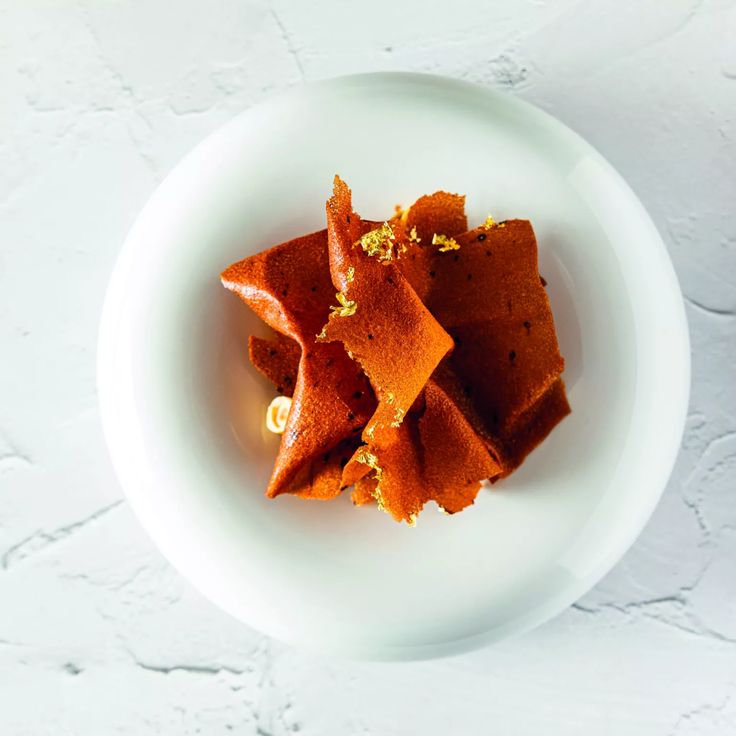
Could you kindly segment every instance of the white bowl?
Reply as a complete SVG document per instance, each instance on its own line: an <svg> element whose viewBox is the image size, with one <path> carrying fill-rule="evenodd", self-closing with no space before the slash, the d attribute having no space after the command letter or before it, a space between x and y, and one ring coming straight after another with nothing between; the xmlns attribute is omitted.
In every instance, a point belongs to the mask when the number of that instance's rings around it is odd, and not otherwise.
<svg viewBox="0 0 736 736"><path fill-rule="evenodd" d="M176 568L217 605L266 634L317 650L359 657L405 659L436 656L470 649L532 627L557 614L596 583L624 553L646 522L663 490L676 455L686 413L689 383L689 347L681 294L666 249L639 201L612 167L582 139L548 115L517 99L454 80L412 74L374 74L337 79L301 88L245 112L205 140L168 177L148 202L126 241L110 283L101 324L99 348L99 394L105 432L118 478L144 527ZM440 188L467 193L470 222L519 217L533 221L566 366L565 378L573 411L512 477L480 495L474 506L451 518L427 508L415 528L397 524L374 508L354 508L347 496L330 503L263 496L278 441L264 429L264 410L274 391L247 364L246 336L264 330L243 304L219 284L219 273L228 264L279 242L324 226L324 205L336 172L353 187L355 208L367 218L383 218L394 206Z"/></svg>

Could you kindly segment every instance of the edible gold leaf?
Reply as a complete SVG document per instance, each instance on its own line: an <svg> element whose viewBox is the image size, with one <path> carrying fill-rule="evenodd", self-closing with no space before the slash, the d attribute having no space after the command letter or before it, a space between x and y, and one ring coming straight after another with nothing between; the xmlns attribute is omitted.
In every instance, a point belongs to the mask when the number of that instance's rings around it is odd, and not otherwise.
<svg viewBox="0 0 736 736"><path fill-rule="evenodd" d="M381 511L388 513L385 504L384 498L380 486L377 485L375 489L370 493L376 502L377 508Z"/></svg>
<svg viewBox="0 0 736 736"><path fill-rule="evenodd" d="M393 260L395 256L394 252L395 236L394 232L388 222L384 222L382 226L367 233L360 238L357 242L369 256L377 256L379 261L389 261Z"/></svg>
<svg viewBox="0 0 736 736"><path fill-rule="evenodd" d="M401 408L397 408L395 411L395 416L394 420L391 424L391 427L398 428L401 424L403 420L405 414L405 410Z"/></svg>
<svg viewBox="0 0 736 736"><path fill-rule="evenodd" d="M374 476L379 483L383 477L383 470L379 465L377 456L366 448L362 448L356 457L356 460L362 464L366 465L374 471Z"/></svg>
<svg viewBox="0 0 736 736"><path fill-rule="evenodd" d="M361 448L356 456L356 460L361 463L366 465L374 471L374 476L377 482L376 486L371 494L375 500L379 510L386 512L387 511L381 489L380 484L383 478L383 470L378 463L378 459L375 454L371 452L365 446Z"/></svg>
<svg viewBox="0 0 736 736"><path fill-rule="evenodd" d="M357 309L357 302L348 299L342 292L338 292L336 295L339 305L331 307L333 313L340 317L346 317L354 315Z"/></svg>
<svg viewBox="0 0 736 736"><path fill-rule="evenodd" d="M432 240L432 245L440 245L439 252L445 252L460 249L460 246L454 238L440 234L434 234Z"/></svg>

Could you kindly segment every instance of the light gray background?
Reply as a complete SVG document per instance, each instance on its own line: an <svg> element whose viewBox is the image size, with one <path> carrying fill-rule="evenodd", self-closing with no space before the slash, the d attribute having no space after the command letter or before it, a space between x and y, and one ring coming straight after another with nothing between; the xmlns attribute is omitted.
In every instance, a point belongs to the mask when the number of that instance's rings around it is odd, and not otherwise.
<svg viewBox="0 0 736 736"><path fill-rule="evenodd" d="M0 735L227 734L355 736L465 733L678 735L736 733L736 21L736 4L730 0L453 1L433 8L422 2L332 0L328 2L0 0ZM669 247L685 293L693 350L693 390L683 449L665 496L640 540L610 575L575 607L531 634L461 658L396 665L326 661L265 639L214 609L160 558L122 499L101 438L95 395L95 333L106 282L125 233L156 184L193 145L232 116L276 91L328 76L382 68L443 73L506 90L544 107L587 138L622 172L647 206Z"/></svg>

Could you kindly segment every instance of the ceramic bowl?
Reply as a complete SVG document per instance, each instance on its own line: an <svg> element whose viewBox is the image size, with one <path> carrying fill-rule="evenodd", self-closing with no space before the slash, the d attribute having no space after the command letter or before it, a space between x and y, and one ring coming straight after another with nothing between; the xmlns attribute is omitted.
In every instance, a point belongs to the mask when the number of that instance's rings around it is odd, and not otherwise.
<svg viewBox="0 0 736 736"><path fill-rule="evenodd" d="M563 610L596 583L625 552L647 521L665 486L679 446L688 400L689 348L682 298L666 249L645 210L624 181L592 147L551 116L513 97L459 81L412 74L375 74L337 79L303 87L246 111L204 141L178 165L149 200L126 240L109 285L99 339L99 394L104 429L117 475L141 523L172 564L212 601L242 621L274 637L323 652L370 658L401 659L432 657L466 650L531 628ZM353 508L348 495L328 504L289 497L267 500L263 494L279 440L264 428L264 411L274 391L247 363L247 336L266 332L241 301L221 287L218 274L230 263L295 236L324 227L324 208L335 172L351 184L356 209L367 218L381 218L420 195L440 189L467 193L469 220L529 218L534 226L561 345L572 412L511 478L480 494L474 506L452 517L426 509L415 528L397 524L374 508Z"/></svg>

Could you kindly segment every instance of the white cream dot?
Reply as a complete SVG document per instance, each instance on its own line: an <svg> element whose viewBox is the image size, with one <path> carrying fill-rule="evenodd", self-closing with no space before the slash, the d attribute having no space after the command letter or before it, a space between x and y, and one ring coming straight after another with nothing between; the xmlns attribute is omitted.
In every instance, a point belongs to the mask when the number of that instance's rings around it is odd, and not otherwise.
<svg viewBox="0 0 736 736"><path fill-rule="evenodd" d="M292 403L292 399L285 396L278 396L273 399L268 408L266 414L266 426L269 431L281 435L284 431Z"/></svg>

